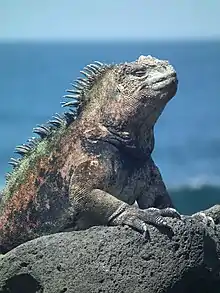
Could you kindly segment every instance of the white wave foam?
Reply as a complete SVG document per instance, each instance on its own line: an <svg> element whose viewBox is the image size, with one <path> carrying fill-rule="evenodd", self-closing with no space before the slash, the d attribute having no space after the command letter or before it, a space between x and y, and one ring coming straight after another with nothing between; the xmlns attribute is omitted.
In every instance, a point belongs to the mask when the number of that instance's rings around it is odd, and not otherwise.
<svg viewBox="0 0 220 293"><path fill-rule="evenodd" d="M190 177L186 177L185 180L182 181L177 184L168 184L168 188L171 189L180 189L185 188L196 189L200 189L206 186L220 187L220 176L216 175L215 175L202 174L198 175Z"/></svg>

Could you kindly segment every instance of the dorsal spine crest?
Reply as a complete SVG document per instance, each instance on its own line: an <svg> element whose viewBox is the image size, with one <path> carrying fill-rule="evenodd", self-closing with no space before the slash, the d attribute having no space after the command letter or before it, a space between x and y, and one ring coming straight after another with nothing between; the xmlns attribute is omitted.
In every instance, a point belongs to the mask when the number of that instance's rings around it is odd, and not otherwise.
<svg viewBox="0 0 220 293"><path fill-rule="evenodd" d="M55 131L63 125L67 127L76 120L79 115L83 110L84 107L81 105L85 105L87 101L85 99L86 94L92 87L101 76L109 69L115 65L110 65L104 64L98 61L93 61L95 62L84 67L84 68L81 72L85 77L80 77L76 80L71 85L74 89L67 89L66 92L71 94L64 95L62 98L70 100L61 102L61 107L72 107L68 111L61 114L56 113L46 124L42 125L38 125L33 129L33 133L35 133L40 137L32 137L27 140L27 143L16 147L14 151L22 157L18 158L11 158L8 164L12 165L13 169L18 168L23 158L28 156L38 145L41 141L48 138ZM5 177L6 179L6 184L10 180L11 172L8 172Z"/></svg>

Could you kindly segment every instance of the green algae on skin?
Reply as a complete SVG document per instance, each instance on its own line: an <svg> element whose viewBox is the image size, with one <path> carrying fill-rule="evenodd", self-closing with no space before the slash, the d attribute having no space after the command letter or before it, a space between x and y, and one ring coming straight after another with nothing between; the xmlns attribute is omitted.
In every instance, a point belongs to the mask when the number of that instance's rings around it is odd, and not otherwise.
<svg viewBox="0 0 220 293"><path fill-rule="evenodd" d="M5 187L3 191L4 195L4 202L8 202L7 201L20 186L20 185L25 183L29 178L28 173L30 173L30 170L34 171L36 168L37 162L39 162L42 158L46 158L51 155L53 148L54 150L54 145L57 145L57 142L63 134L66 129L65 125L61 126L59 130L55 131L52 132L50 137L47 138L40 141L39 142L34 149L29 152L28 155L23 157L18 167L14 169L10 176L10 178ZM2 204L0 210L1 210L4 205L5 204Z"/></svg>

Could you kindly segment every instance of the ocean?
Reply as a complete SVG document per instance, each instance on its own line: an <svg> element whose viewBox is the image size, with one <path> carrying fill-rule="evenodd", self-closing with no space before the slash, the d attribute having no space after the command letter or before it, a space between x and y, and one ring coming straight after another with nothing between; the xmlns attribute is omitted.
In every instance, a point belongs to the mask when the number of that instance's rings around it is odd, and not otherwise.
<svg viewBox="0 0 220 293"><path fill-rule="evenodd" d="M220 41L181 41L177 42L150 42L68 43L0 43L0 131L1 135L0 142L0 190L5 185L5 173L12 168L7 163L12 156L15 146L26 142L27 138L33 136L32 128L39 124L46 122L55 112L62 112L60 105L60 97L64 94L64 90L69 87L69 83L76 79L84 66L96 60L106 63L117 63L134 60L141 55L152 55L159 58L169 60L177 70L179 81L179 88L177 94L166 107L155 128L156 145L153 154L154 159L160 169L165 182L168 188L174 203L181 213L189 214L209 207L220 202L220 94Z"/></svg>

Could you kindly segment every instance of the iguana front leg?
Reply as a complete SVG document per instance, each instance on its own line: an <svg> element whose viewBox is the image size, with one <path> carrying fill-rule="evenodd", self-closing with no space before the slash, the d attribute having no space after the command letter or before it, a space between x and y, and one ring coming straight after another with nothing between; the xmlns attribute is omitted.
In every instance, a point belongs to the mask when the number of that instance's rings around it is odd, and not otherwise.
<svg viewBox="0 0 220 293"><path fill-rule="evenodd" d="M86 190L78 192L75 190L71 197L73 201L74 207L77 215L77 220L75 223L77 229L84 229L94 225L127 225L140 232L141 233L146 233L147 229L147 224L158 226L164 226L169 227L164 217L171 217L180 218L180 215L173 209L163 209L161 210L153 208L149 208L144 210L129 205L121 201L110 194L106 192L99 189L95 189L91 191Z"/></svg>
<svg viewBox="0 0 220 293"><path fill-rule="evenodd" d="M168 193L159 170L152 159L151 157L142 171L143 176L142 180L145 181L145 186L141 191L137 199L138 206L142 209L145 209L149 207L154 207L159 209L170 208L174 208L172 201Z"/></svg>

